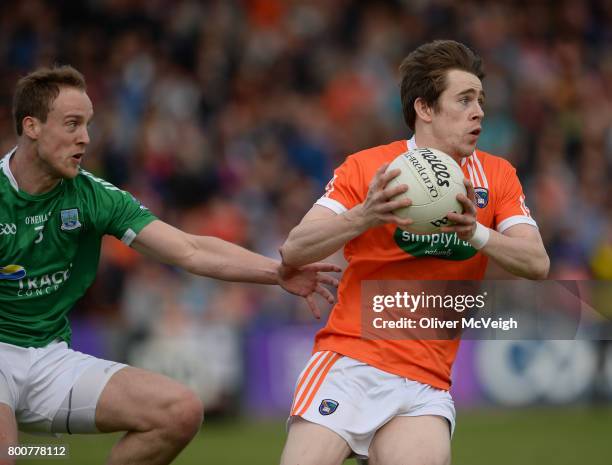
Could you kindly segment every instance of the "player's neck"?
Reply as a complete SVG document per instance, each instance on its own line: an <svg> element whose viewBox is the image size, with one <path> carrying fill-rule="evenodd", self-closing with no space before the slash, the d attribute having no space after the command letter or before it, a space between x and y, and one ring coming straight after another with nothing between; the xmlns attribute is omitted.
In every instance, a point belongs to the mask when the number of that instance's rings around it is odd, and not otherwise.
<svg viewBox="0 0 612 465"><path fill-rule="evenodd" d="M18 146L16 152L10 159L9 167L20 190L31 195L39 195L50 191L62 181L50 173L44 170L34 148L30 148Z"/></svg>
<svg viewBox="0 0 612 465"><path fill-rule="evenodd" d="M415 142L417 147L427 147L436 149L448 154L461 166L461 161L462 157L455 153L451 153L445 145L440 143L434 136L427 131L423 130L419 131L415 131L415 136L414 134Z"/></svg>

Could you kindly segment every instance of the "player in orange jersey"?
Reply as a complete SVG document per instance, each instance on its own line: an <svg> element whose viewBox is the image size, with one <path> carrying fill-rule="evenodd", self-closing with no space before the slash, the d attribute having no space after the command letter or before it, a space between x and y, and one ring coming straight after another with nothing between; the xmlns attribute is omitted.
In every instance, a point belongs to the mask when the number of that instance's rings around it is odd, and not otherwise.
<svg viewBox="0 0 612 465"><path fill-rule="evenodd" d="M350 455L369 459L372 465L450 464L450 441L455 422L455 410L449 391L451 367L458 348L458 340L386 340L361 337L361 283L365 280L482 280L489 257L514 275L539 280L547 277L549 261L536 224L529 212L515 169L505 160L475 149L484 115L481 59L465 45L452 41L436 41L419 46L401 64L401 96L405 120L415 137L355 153L337 168L325 192L290 235L281 250L285 262L294 267L320 260L343 247L348 266L340 283L337 302L326 325L316 336L313 356L297 381L282 465L337 465ZM409 148L431 147L450 154L463 168L468 196L458 195L465 213L449 213L448 218L455 223L436 235L418 236L397 228L410 225L411 220L399 218L392 213L396 208L410 205L410 200L392 200L398 193L408 191L409 186L386 187L399 171L386 171L389 162Z"/></svg>

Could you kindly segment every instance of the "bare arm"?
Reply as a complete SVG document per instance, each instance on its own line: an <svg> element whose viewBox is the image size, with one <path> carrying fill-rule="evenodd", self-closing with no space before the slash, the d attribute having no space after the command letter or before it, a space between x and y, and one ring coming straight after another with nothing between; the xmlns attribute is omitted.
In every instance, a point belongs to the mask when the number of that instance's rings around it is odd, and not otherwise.
<svg viewBox="0 0 612 465"><path fill-rule="evenodd" d="M311 310L316 317L320 317L320 311L314 299L314 294L318 294L332 304L335 300L332 294L322 285L338 286L338 280L322 272L337 272L342 270L338 266L324 263L313 263L305 266L291 267L245 249L235 244L213 237L188 234L161 221L157 220L144 227L131 244L134 249L161 262L178 266L192 273L222 280L266 284L278 284L288 292L305 298Z"/></svg>
<svg viewBox="0 0 612 465"><path fill-rule="evenodd" d="M278 284L277 273L279 262L249 251L235 244L214 237L190 235L161 221L157 220L146 226L137 236L131 245L136 250L161 262L178 266L194 274L229 281L236 281L266 284Z"/></svg>
<svg viewBox="0 0 612 465"><path fill-rule="evenodd" d="M306 214L298 226L291 231L286 241L280 250L283 261L291 266L297 266L326 258L338 250L346 243L363 232L363 226L356 211L360 206L339 215L326 207L314 205L310 211Z"/></svg>
<svg viewBox="0 0 612 465"><path fill-rule="evenodd" d="M390 200L395 196L408 190L406 184L387 189L388 182L399 174L401 170L393 170L386 174L387 164L383 164L377 171L371 183L366 198L364 202L341 214L337 214L328 208L316 205L307 213L298 226L293 229L281 249L281 254L283 262L293 267L297 267L326 258L341 248L347 242L371 228L388 223L393 223L399 226L407 226L413 222L409 219L403 219L391 214L394 209L411 205L410 200Z"/></svg>
<svg viewBox="0 0 612 465"><path fill-rule="evenodd" d="M518 224L509 228L501 234L493 230L489 230L489 238L486 244L480 251L490 257L504 269L517 276L529 279L544 279L548 276L550 261L537 228L528 224ZM475 195L473 187L470 182L466 180L467 196L460 194L456 197L462 204L464 208L464 214L449 213L448 218L457 224L442 228L442 232L456 232L461 239L468 241L473 238L477 224L476 218Z"/></svg>
<svg viewBox="0 0 612 465"><path fill-rule="evenodd" d="M537 228L527 224L518 224L508 228L502 235L492 229L488 243L480 250L497 262L500 266L514 275L530 279L546 279L550 265L550 261Z"/></svg>

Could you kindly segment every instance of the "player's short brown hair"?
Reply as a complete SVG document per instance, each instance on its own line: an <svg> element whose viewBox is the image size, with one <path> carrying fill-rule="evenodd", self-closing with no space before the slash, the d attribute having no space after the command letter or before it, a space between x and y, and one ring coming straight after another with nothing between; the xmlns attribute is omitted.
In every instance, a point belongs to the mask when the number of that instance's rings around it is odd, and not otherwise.
<svg viewBox="0 0 612 465"><path fill-rule="evenodd" d="M17 83L13 99L13 115L15 127L18 137L23 134L23 119L28 116L36 118L45 123L53 101L58 97L61 87L72 87L86 92L86 83L82 74L70 65L40 68L21 78Z"/></svg>
<svg viewBox="0 0 612 465"><path fill-rule="evenodd" d="M440 94L445 90L447 72L454 69L465 71L473 74L482 80L485 76L482 67L482 59L468 47L461 43L451 40L437 40L419 46L404 59L399 68L401 81L401 98L404 117L405 121L411 130L414 130L416 117L414 103L419 96L430 106L435 108Z"/></svg>

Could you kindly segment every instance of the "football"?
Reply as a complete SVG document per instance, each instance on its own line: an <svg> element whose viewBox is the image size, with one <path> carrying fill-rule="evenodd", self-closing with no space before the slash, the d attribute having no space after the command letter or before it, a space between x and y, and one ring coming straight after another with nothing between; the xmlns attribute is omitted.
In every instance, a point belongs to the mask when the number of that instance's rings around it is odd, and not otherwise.
<svg viewBox="0 0 612 465"><path fill-rule="evenodd" d="M403 218L411 218L414 222L406 230L419 234L431 234L440 232L440 227L452 224L446 217L448 212L463 213L463 208L456 198L457 194L462 193L467 195L466 189L463 183L464 175L461 168L453 158L438 150L431 148L417 148L406 152L400 155L389 165L388 170L400 169L401 173L387 184L390 187L402 184L409 185L409 190L393 199L409 198L413 201L411 206L395 210L394 214Z"/></svg>

